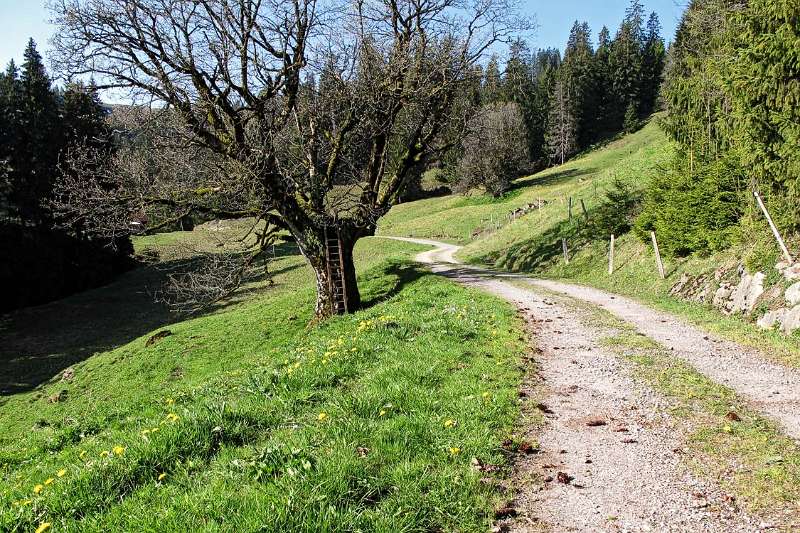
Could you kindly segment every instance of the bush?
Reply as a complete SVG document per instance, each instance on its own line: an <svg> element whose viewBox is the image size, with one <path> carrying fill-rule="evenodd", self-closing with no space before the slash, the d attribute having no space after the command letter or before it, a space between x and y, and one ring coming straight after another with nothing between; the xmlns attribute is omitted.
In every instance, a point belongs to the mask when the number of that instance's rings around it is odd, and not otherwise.
<svg viewBox="0 0 800 533"><path fill-rule="evenodd" d="M469 122L467 134L463 142L464 155L459 163L457 173L459 178L458 189L465 190L480 186L484 187L486 191L496 197L501 195L510 188L511 180L519 174L529 163L528 145L524 119L518 106L513 103L487 105L479 110Z"/></svg>
<svg viewBox="0 0 800 533"><path fill-rule="evenodd" d="M733 243L738 232L737 228L746 203L742 197L744 180L738 165L729 158L698 166L691 173L678 165L682 158L678 157L673 169L654 179L646 191L642 211L635 221L635 229L642 239L649 242L649 231L656 231L661 250L669 255L683 256L696 252L705 254L725 249Z"/></svg>

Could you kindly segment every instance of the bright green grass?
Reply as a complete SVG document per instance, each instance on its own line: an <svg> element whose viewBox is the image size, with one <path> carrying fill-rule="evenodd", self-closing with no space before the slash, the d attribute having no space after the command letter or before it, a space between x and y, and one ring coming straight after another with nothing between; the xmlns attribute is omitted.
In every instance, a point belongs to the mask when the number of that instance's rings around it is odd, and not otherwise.
<svg viewBox="0 0 800 533"><path fill-rule="evenodd" d="M420 247L376 238L357 246L362 292L372 308L307 329L313 306L313 291L308 270L289 257L275 289L255 291L250 299L214 313L168 326L173 334L146 348L148 334L74 365L75 377L67 383L54 380L34 390L11 396L0 408L0 531L30 531L49 521L53 531L153 531L486 530L499 497L470 465L473 456L497 465L505 462L500 443L512 430L519 412L516 391L522 375L517 362L525 347L520 338L520 324L509 304L413 268L406 259ZM48 403L47 396L66 389L66 402Z"/></svg>
<svg viewBox="0 0 800 533"><path fill-rule="evenodd" d="M380 222L380 233L384 235L422 237L467 245L460 255L464 260L477 261L492 257L546 229L564 218L567 212L567 197L574 197L573 216L582 216L579 199L583 199L588 209L601 200L603 190L615 177L644 179L654 166L665 159L668 150L664 135L654 121L638 132L614 141L604 148L583 155L565 164L516 181L515 188L502 198L450 196L423 200L395 206ZM507 217L514 209L531 203L536 204L539 198L548 203L543 208L509 223ZM481 236L473 241L470 235L481 231ZM498 221L502 224L498 231L493 227Z"/></svg>
<svg viewBox="0 0 800 533"><path fill-rule="evenodd" d="M654 256L649 243L643 243L632 234L617 237L614 275L608 276L608 242L595 242L579 247L570 242L570 264L564 265L559 232L567 226L567 204L561 200L573 196L573 224L580 224L583 216L578 199L583 199L589 212L603 199L603 192L615 177L641 186L668 164L672 151L670 143L653 119L641 130L579 157L563 165L517 181L516 187L508 199L445 197L413 202L395 207L381 223L381 234L423 236L466 244L457 255L464 261L517 272L530 272L537 276L587 284L632 297L653 306L678 315L707 330L758 348L767 347L766 353L780 362L800 367L800 332L788 338L777 333L761 331L749 320L725 316L709 306L690 303L670 295L669 291L684 273L695 275L713 273L721 264L734 268L739 261L755 257L771 282L776 275L773 267L777 251L764 255L763 249L774 245L767 230L752 242L710 257L692 257L678 260L665 257L667 280L661 280L657 273ZM537 198L548 200L546 207L509 223L503 218L517 206L535 202ZM478 238L466 240L466 236L485 227L490 216L504 220L499 229L483 232Z"/></svg>

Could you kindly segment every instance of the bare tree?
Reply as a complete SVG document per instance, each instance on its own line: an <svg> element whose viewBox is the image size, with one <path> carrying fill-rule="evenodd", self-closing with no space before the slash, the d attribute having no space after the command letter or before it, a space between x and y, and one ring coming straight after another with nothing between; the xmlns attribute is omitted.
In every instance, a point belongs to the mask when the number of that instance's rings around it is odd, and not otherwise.
<svg viewBox="0 0 800 533"><path fill-rule="evenodd" d="M458 165L459 185L460 189L468 189L477 186L484 186L487 192L495 196L499 196L508 190L512 180L530 163L529 158L526 129L523 116L518 105L514 103L489 104L476 112L468 124L468 131L463 142L464 155Z"/></svg>
<svg viewBox="0 0 800 533"><path fill-rule="evenodd" d="M386 213L412 178L439 147L438 136L448 125L448 114L457 91L487 48L525 27L511 0L363 0L329 3L316 0L59 0L51 4L59 30L54 41L59 71L73 75L93 75L102 89L126 90L132 100L149 102L176 120L172 142L186 152L192 150L209 158L220 172L190 178L203 194L203 203L190 194L183 175L178 181L182 194L172 195L173 185L163 178L150 196L140 195L142 208L172 205L177 210L213 205L280 223L290 231L317 276L317 318L337 311L325 235L336 234L341 242L340 276L345 279L350 310L360 307L352 255L353 246L360 237L374 234L377 219ZM125 193L124 187L106 187L112 194ZM99 210L114 202L110 197Z"/></svg>

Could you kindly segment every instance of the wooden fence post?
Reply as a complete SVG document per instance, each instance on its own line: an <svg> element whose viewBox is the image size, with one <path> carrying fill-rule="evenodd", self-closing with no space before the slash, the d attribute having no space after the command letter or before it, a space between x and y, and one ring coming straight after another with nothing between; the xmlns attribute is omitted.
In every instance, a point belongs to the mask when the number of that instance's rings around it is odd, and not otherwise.
<svg viewBox="0 0 800 533"><path fill-rule="evenodd" d="M568 220L571 221L572 217L572 199L571 195L568 199Z"/></svg>
<svg viewBox="0 0 800 533"><path fill-rule="evenodd" d="M565 238L562 238L562 244L563 254L564 260L566 264L569 264L569 260L567 243Z"/></svg>
<svg viewBox="0 0 800 533"><path fill-rule="evenodd" d="M656 236L654 231L651 231L651 237L653 245L660 277L665 280L665 273L663 263L661 258Z"/></svg>
<svg viewBox="0 0 800 533"><path fill-rule="evenodd" d="M588 212L587 210L583 199L580 199L580 203L585 220L588 224L589 217Z"/></svg>
<svg viewBox="0 0 800 533"><path fill-rule="evenodd" d="M754 195L769 224L770 227L781 249L785 259L791 264L793 260L788 250L784 241L781 236L770 215L758 192L754 191Z"/></svg>
<svg viewBox="0 0 800 533"><path fill-rule="evenodd" d="M613 274L614 270L614 259L615 237L612 233L610 238L609 259L609 264L608 271L609 275Z"/></svg>

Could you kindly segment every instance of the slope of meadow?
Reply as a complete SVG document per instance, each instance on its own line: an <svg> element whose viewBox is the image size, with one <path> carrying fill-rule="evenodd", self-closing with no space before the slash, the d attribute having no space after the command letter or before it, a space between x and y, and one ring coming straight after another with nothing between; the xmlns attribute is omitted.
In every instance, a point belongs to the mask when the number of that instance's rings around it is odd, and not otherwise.
<svg viewBox="0 0 800 533"><path fill-rule="evenodd" d="M181 531L415 530L486 530L499 495L470 464L474 457L487 464L505 464L501 442L509 436L518 413L519 357L525 349L513 309L499 300L416 269L408 258L419 246L373 238L358 244L357 256L367 309L308 329L313 303L312 276L300 257L290 252L273 264L275 287L255 286L238 301L187 321L142 322L139 335L124 343L114 337L93 354L73 351L102 333L90 327L73 331L64 324L81 311L88 320L92 309L103 329L115 328L113 307L126 304L107 295L143 290L134 280L125 278L112 285L24 313L26 319L53 325L37 333L49 349L34 351L35 332L25 330L13 315L5 323L3 361L24 360L13 368L42 364L52 375L39 386L6 375L3 379L19 385L0 402L0 531L32 531L48 523L53 531ZM165 235L138 243L140 247L162 245L176 236ZM46 362L51 358L71 367L67 375ZM167 328L171 334L147 344L152 335Z"/></svg>
<svg viewBox="0 0 800 533"><path fill-rule="evenodd" d="M654 118L641 130L577 157L563 165L517 180L512 191L502 198L447 196L396 206L382 222L380 232L388 235L425 237L463 245L457 255L462 261L512 271L533 273L537 276L583 283L633 297L654 306L683 316L694 323L743 343L759 347L767 345L778 360L800 367L800 336L784 337L776 332L765 332L740 317L726 317L709 306L684 301L670 295L670 290L685 273L696 275L714 271L722 265L733 269L744 258L774 277L773 267L779 252L765 226L758 238L711 257L665 258L667 279L659 279L652 247L631 233L617 237L615 273L608 275L608 236L600 236L595 240L576 243L570 239L583 222L582 199L590 217L605 198L605 192L616 178L641 188L670 161L672 147ZM514 210L532 203L537 204L540 198L545 206L513 220L508 217ZM561 237L568 238L570 263L564 264ZM568 220L569 197L573 198L572 221Z"/></svg>

